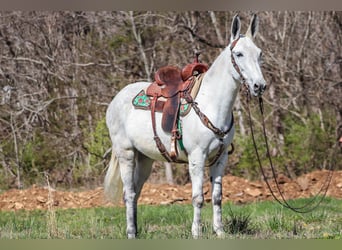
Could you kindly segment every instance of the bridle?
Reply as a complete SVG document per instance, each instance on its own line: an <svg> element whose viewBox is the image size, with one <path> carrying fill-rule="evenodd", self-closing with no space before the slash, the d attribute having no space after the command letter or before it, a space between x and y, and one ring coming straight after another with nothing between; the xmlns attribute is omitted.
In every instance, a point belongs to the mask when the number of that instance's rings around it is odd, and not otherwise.
<svg viewBox="0 0 342 250"><path fill-rule="evenodd" d="M241 37L243 37L241 34L239 37L232 42L230 46L231 56L231 61L234 68L236 70L240 77L241 81L241 83L245 85L248 89L249 88L246 82L246 80L244 76L243 76L241 71L239 67L236 62L232 52L237 43Z"/></svg>
<svg viewBox="0 0 342 250"><path fill-rule="evenodd" d="M237 43L242 36L241 35L230 44L231 57L231 61L234 68L239 75L241 79L241 83L245 86L246 90L247 102L247 107L249 119L249 124L251 132L251 135L258 162L259 168L262 174L264 180L273 198L281 205L295 212L300 213L307 213L312 211L318 207L325 197L331 182L333 174L332 168L333 164L331 164L330 171L325 181L316 195L311 198L307 203L299 207L295 207L289 204L282 191L281 191L279 183L277 179L277 175L272 161L266 132L265 123L263 101L262 96L259 96L259 107L262 119L262 123L263 135L265 143L267 156L270 166L272 173L272 177L276 185L276 190L279 194L281 198L278 198L272 188L268 180L264 169L262 165L261 160L256 143L250 109L250 99L249 86L247 85L245 77L243 76L239 67L236 62L232 52ZM324 194L320 197L318 196Z"/></svg>

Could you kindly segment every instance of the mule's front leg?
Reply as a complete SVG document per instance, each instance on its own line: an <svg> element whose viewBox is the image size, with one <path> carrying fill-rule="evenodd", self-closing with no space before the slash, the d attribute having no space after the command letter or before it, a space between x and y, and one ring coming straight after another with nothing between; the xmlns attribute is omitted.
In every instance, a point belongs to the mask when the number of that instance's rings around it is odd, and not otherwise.
<svg viewBox="0 0 342 250"><path fill-rule="evenodd" d="M204 200L203 191L203 181L205 161L205 157L201 152L196 154L192 154L189 158L189 171L192 183L192 202L194 210L192 228L192 237L196 238L200 237L202 232L201 223L201 209L203 205Z"/></svg>
<svg viewBox="0 0 342 250"><path fill-rule="evenodd" d="M217 235L218 236L223 238L225 234L223 229L222 216L222 207L221 209L222 201L222 178L225 166L225 164L227 160L227 155L222 155L218 162L218 163L211 167L210 172L212 188L212 193L213 215L213 229Z"/></svg>

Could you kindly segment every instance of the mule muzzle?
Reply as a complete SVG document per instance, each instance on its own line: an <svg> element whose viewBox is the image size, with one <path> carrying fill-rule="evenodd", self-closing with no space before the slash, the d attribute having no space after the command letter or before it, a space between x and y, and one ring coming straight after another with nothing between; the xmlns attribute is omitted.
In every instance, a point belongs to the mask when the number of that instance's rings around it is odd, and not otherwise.
<svg viewBox="0 0 342 250"><path fill-rule="evenodd" d="M253 86L253 92L255 93L252 93L256 96L260 96L265 92L266 88L266 84L264 83L255 83Z"/></svg>

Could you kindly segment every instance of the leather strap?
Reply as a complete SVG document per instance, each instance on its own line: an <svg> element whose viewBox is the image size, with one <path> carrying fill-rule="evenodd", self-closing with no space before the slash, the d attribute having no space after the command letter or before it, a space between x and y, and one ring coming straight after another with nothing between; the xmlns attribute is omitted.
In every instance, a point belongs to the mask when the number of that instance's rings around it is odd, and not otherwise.
<svg viewBox="0 0 342 250"><path fill-rule="evenodd" d="M219 158L223 152L225 148L223 143L223 139L231 130L234 124L234 119L233 112L230 124L227 130L223 131L213 125L209 118L205 114L201 112L196 102L194 102L193 98L189 92L190 92L193 86L195 81L191 79L192 82L186 87L188 88L181 90L178 94L185 99L187 103L191 104L196 113L199 117L202 123L216 135L220 138L221 144L220 142L220 147L217 153L214 158L209 164L209 166L213 165ZM177 145L177 140L181 138L179 138L179 133L177 127L177 122L178 118L174 120L171 141L171 150L169 154L164 145L157 134L156 128L155 113L155 109L157 101L159 95L156 93L153 97L151 103L151 113L152 127L157 148L165 159L169 162L178 162L183 163L183 161L176 160L178 156ZM228 153L232 153L234 148L232 145L232 150ZM232 60L234 59L232 55Z"/></svg>
<svg viewBox="0 0 342 250"><path fill-rule="evenodd" d="M177 140L181 138L180 137L177 124L179 117L180 98L181 93L180 91L178 94L178 103L177 114L174 119L172 127L171 145L170 156L173 161L176 161L178 156L177 144Z"/></svg>
<svg viewBox="0 0 342 250"><path fill-rule="evenodd" d="M220 130L219 128L215 127L206 115L200 111L198 105L188 93L186 93L185 96L184 96L187 102L192 104L192 108L194 109L196 113L199 117L202 123L209 129L213 131L215 135L219 136L221 138L225 137L231 130L234 124L234 117L232 112L232 117L231 122L227 130L225 131Z"/></svg>
<svg viewBox="0 0 342 250"><path fill-rule="evenodd" d="M225 150L225 146L223 142L223 138L230 132L233 127L234 123L234 116L232 112L231 117L231 121L229 126L227 130L225 131L220 130L219 128L215 127L206 115L200 111L198 105L188 93L186 93L185 98L187 102L192 104L192 108L193 108L203 124L209 129L214 132L214 134L218 136L220 140L220 145L219 149L214 158L210 161L208 165L210 166L214 165L224 151ZM232 148L228 153L228 154L232 154L234 150L234 147L232 143Z"/></svg>
<svg viewBox="0 0 342 250"><path fill-rule="evenodd" d="M173 161L172 160L164 145L157 134L156 128L155 113L155 109L156 103L158 96L156 95L152 98L151 107L151 113L152 127L154 135L154 139L156 143L156 145L158 149L164 158L169 162Z"/></svg>
<svg viewBox="0 0 342 250"><path fill-rule="evenodd" d="M236 45L239 40L241 36L240 35L237 39L232 42L230 47L231 55L231 61L235 70L236 70L239 75L241 79L241 82L245 84L246 80L244 76L243 76L239 67L236 62L234 57L232 51Z"/></svg>

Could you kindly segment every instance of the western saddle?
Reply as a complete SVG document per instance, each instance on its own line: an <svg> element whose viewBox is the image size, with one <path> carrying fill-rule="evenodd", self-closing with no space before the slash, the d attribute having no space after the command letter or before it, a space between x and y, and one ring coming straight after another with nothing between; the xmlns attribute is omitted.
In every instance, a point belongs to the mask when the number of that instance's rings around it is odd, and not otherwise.
<svg viewBox="0 0 342 250"><path fill-rule="evenodd" d="M185 66L183 69L173 66L166 66L159 69L155 74L155 81L149 85L146 90L146 94L150 99L149 109L151 110L151 116L154 139L159 150L166 160L170 162L178 162L177 140L181 140L181 135L178 122L181 103L181 99L187 99L194 85L196 76L206 72L209 67L205 64L199 63L198 59L198 55L197 53L194 62ZM155 111L162 111L162 115L161 128L167 133L171 133L171 149L170 153L168 152L157 134L155 116Z"/></svg>

